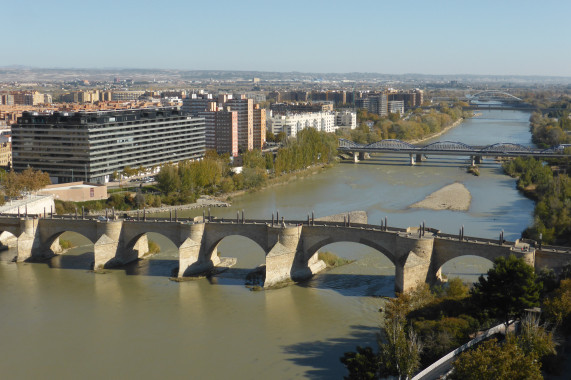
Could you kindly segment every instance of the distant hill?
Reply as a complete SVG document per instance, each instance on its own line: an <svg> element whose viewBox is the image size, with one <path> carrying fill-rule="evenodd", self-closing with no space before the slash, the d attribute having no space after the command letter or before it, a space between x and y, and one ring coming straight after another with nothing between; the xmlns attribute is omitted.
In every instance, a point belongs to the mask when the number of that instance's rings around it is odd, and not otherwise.
<svg viewBox="0 0 571 380"><path fill-rule="evenodd" d="M283 81L308 81L319 82L323 81L388 82L442 82L457 81L475 83L494 83L519 84L532 83L571 84L571 77L524 76L494 75L435 75L411 73L407 74L357 73L318 73L284 72L205 70L182 70L119 68L88 69L82 68L41 68L13 65L11 66L0 67L0 82L35 82L40 81L44 82L80 80L101 81L111 81L115 78L126 79L132 79L138 81L174 81L178 80L187 81L213 81L250 80L255 77L262 80Z"/></svg>

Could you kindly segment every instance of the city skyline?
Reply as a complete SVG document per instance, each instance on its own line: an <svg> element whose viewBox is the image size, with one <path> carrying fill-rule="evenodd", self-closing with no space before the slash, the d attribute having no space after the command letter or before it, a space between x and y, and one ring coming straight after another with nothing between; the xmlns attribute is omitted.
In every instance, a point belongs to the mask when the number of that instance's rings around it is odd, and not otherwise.
<svg viewBox="0 0 571 380"><path fill-rule="evenodd" d="M561 1L550 1L541 4L531 1L519 1L464 3L445 1L427 3L416 1L407 3L364 1L357 5L346 2L302 2L297 0L279 4L257 1L242 3L219 1L215 6L205 3L189 3L176 0L161 8L148 1L139 2L137 7L107 0L98 3L97 7L64 0L48 3L33 1L24 4L13 2L3 6L5 30L16 31L3 41L5 54L0 59L0 67L17 65L52 68L131 68L154 69L340 73L365 72L389 74L480 75L571 76L571 67L565 63L571 59L571 52L560 43L571 32L571 27L565 18L571 12L571 4Z"/></svg>

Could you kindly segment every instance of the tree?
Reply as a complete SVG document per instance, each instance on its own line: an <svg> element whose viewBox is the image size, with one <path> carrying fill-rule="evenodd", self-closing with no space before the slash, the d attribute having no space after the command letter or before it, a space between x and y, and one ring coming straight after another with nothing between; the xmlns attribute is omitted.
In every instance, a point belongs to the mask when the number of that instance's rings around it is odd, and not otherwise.
<svg viewBox="0 0 571 380"><path fill-rule="evenodd" d="M347 368L349 372L349 375L344 377L345 380L356 380L377 379L379 376L379 359L378 355L374 353L372 347L362 347L358 346L355 352L346 352L340 360Z"/></svg>
<svg viewBox="0 0 571 380"><path fill-rule="evenodd" d="M531 308L539 305L539 296L541 285L535 281L535 275L534 268L528 265L522 258L518 258L512 254L508 258L498 257L494 262L494 266L488 272L486 277L480 276L478 282L474 284L472 291L475 301L477 302L494 317L504 322L507 327L512 319L520 317L526 308Z"/></svg>
<svg viewBox="0 0 571 380"><path fill-rule="evenodd" d="M420 365L420 353L422 346L418 337L410 325L407 333L403 322L396 319L385 319L385 329L384 327L385 342L379 343L380 353L379 352L381 371L381 375L396 375L400 379L410 379Z"/></svg>
<svg viewBox="0 0 571 380"><path fill-rule="evenodd" d="M446 296L453 299L460 299L464 298L468 296L469 288L466 284L464 284L460 278L456 277L449 280L446 285L445 292Z"/></svg>
<svg viewBox="0 0 571 380"><path fill-rule="evenodd" d="M137 172L137 170L132 168L129 166L125 166L122 171L121 174L126 177L130 177L136 174Z"/></svg>
<svg viewBox="0 0 571 380"><path fill-rule="evenodd" d="M411 326L407 326L407 314L416 308L424 306L433 299L428 286L424 284L408 292L398 294L396 298L389 300L385 306L384 324L383 333L378 342L379 354L375 355L370 347L357 347L357 352L348 352L340 359L349 371L349 376L345 379L366 379L397 375L399 379L409 379L420 366L420 354L422 347L420 340Z"/></svg>
<svg viewBox="0 0 571 380"><path fill-rule="evenodd" d="M533 355L540 360L547 355L556 353L555 346L552 333L547 331L544 327L539 324L539 317L528 312L522 320L518 335L516 339L516 343L526 356Z"/></svg>
<svg viewBox="0 0 571 380"><path fill-rule="evenodd" d="M453 364L453 372L451 376L452 379L471 380L490 379L499 380L528 380L543 379L540 370L540 365L535 355L526 355L522 349L520 349L513 339L507 339L503 345L499 344L496 339L491 339L480 344L473 350L466 351L459 356Z"/></svg>
<svg viewBox="0 0 571 380"><path fill-rule="evenodd" d="M177 169L174 165L164 165L161 169L156 178L157 180L159 189L168 195L170 193L176 191L180 188L180 177L178 176Z"/></svg>
<svg viewBox="0 0 571 380"><path fill-rule="evenodd" d="M2 185L4 188L5 195L11 198L19 197L23 187L17 173L16 174L13 170L5 174L3 178Z"/></svg>
<svg viewBox="0 0 571 380"><path fill-rule="evenodd" d="M563 279L560 284L559 288L555 290L554 294L544 302L543 307L546 319L557 327L561 327L564 332L571 332L571 279Z"/></svg>

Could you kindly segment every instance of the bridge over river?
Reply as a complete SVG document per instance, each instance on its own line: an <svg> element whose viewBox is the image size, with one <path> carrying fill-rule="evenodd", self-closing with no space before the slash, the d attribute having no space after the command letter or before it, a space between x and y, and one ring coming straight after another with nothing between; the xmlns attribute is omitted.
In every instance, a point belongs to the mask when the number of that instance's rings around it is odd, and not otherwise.
<svg viewBox="0 0 571 380"><path fill-rule="evenodd" d="M547 149L536 149L513 143L499 143L486 146L473 146L459 142L446 141L436 142L426 145L414 145L400 140L392 139L388 139L368 144L361 144L341 138L339 141L338 151L344 153L352 155L355 162L365 159L367 153L385 153L409 155L411 165L421 161L430 155L447 156L466 156L471 158L473 165L481 163L484 157L519 157L552 158L571 157L571 155L565 153L564 150L558 147L554 147Z"/></svg>
<svg viewBox="0 0 571 380"><path fill-rule="evenodd" d="M265 288L284 281L305 279L324 269L325 265L318 257L318 250L329 244L339 242L352 242L364 244L377 250L388 258L395 266L395 290L400 291L412 288L419 282L434 283L440 279L441 267L451 259L465 255L473 255L493 260L497 257L514 254L525 259L528 263L536 268L548 267L556 270L571 260L571 249L558 247L537 247L534 242L519 240L514 242L504 241L502 236L497 240L464 236L463 231L458 235L443 234L435 228L423 226L403 228L389 227L386 220L379 225L351 222L349 214L342 222L317 221L308 215L307 220L278 220L279 216L270 220L245 220L243 215L233 220L217 219L208 216L191 220L181 220L170 218L149 220L144 216L135 220L123 220L115 218L108 220L89 219L81 217L54 217L0 216L0 230L5 243L17 248L16 262L43 260L62 252L58 238L65 232L76 232L90 239L94 245L94 269L118 266L142 258L148 253L147 233L158 233L170 239L177 247L179 254L179 264L178 277L206 274L222 262L217 254L217 246L223 238L232 235L244 236L256 242L265 252Z"/></svg>

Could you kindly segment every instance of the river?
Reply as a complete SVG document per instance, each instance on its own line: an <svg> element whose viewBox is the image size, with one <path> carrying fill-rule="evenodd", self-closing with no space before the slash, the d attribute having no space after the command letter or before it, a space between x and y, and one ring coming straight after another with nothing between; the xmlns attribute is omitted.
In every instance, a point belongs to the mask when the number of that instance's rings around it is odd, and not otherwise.
<svg viewBox="0 0 571 380"><path fill-rule="evenodd" d="M79 246L45 263L12 263L13 251L0 252L0 371L2 378L25 379L36 377L65 379L134 378L148 379L162 377L251 379L342 378L346 371L337 358L358 345L375 345L380 319L381 296L394 296L394 265L379 252L358 244L338 243L323 248L356 262L316 276L306 283L275 290L253 292L244 286L245 273L265 261L262 249L246 238L226 237L219 248L223 256L238 257L238 266L214 278L177 283L167 279L178 263L174 245L160 234L149 236L161 246L161 253L105 274L94 274L88 270L94 256L92 242L78 235L67 234ZM514 180L504 175L499 165L489 159L482 164L479 177L466 173L467 158L432 157L416 166L408 166L408 156L378 156L357 164L347 162L290 183L237 197L230 208L211 210L216 217L234 218L237 211L245 210L246 218L269 218L276 209L287 219L304 219L314 210L316 217L356 210L366 210L371 223L378 223L387 216L390 226L416 226L423 222L448 233L456 233L463 224L466 235L494 238L503 230L507 240L515 240L532 221L533 203L517 192ZM481 116L466 121L437 139L480 145L507 142L530 144L529 113L517 111L483 111ZM468 212L414 209L408 207L441 187L455 182L462 182L472 194L472 203ZM443 267L443 273L472 281L492 265L484 259L467 257L451 261ZM179 216L194 216L203 212L195 211L180 212Z"/></svg>

